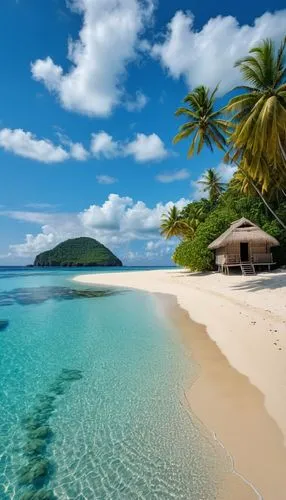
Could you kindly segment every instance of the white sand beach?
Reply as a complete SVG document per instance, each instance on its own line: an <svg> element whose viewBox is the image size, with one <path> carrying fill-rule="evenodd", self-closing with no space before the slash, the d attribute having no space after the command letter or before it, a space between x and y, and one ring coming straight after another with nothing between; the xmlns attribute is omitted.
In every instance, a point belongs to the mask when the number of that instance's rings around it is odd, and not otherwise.
<svg viewBox="0 0 286 500"><path fill-rule="evenodd" d="M191 408L223 444L233 457L235 470L254 485L258 490L253 497L277 500L285 498L286 484L286 328L286 272L266 273L251 277L221 275L216 273L204 274L193 274L177 269L86 275L79 276L74 279L82 283L126 287L175 296L180 307L185 310L193 321L199 324L191 331L185 326L183 340L191 350L201 367L201 376L186 394Z"/></svg>

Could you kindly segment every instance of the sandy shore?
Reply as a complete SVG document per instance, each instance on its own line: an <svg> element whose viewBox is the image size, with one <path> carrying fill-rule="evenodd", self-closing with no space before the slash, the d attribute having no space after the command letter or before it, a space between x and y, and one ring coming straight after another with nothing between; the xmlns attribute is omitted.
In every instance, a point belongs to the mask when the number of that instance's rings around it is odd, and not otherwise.
<svg viewBox="0 0 286 500"><path fill-rule="evenodd" d="M192 275L180 270L154 271L89 275L80 276L74 279L83 283L129 287L159 293L174 295L180 305L186 312L184 320L177 317L176 321L181 323L182 341L192 350L192 354L201 367L200 378L185 394L190 407L208 428L212 430L234 460L235 479L241 474L243 481L250 481L255 489L247 488L242 495L235 486L236 493L231 495L232 500L246 500L253 498L263 498L267 500L285 500L286 482L286 391L286 273L262 274L254 277L226 276L216 274L202 275ZM175 315L175 308L170 306L167 314ZM200 325L195 325L188 317Z"/></svg>

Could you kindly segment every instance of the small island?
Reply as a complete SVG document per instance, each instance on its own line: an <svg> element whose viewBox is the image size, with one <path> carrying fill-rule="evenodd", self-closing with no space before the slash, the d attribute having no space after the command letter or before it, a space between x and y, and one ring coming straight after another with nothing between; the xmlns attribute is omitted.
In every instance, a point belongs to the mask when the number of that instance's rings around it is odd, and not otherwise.
<svg viewBox="0 0 286 500"><path fill-rule="evenodd" d="M42 253L36 256L34 263L34 267L61 267L106 266L122 266L122 262L107 248L102 244L96 240L88 237L78 237L80 238L71 239L64 241L51 250Z"/></svg>

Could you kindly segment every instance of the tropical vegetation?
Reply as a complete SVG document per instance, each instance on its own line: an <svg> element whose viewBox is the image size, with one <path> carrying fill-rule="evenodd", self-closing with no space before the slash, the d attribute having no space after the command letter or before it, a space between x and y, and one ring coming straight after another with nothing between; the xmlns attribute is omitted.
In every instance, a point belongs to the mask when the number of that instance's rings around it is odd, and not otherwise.
<svg viewBox="0 0 286 500"><path fill-rule="evenodd" d="M286 263L286 67L285 62L286 36L277 51L272 40L265 40L258 46L251 49L248 55L235 63L241 74L244 84L234 89L235 94L223 108L219 109L216 101L217 87L212 91L204 86L197 87L185 97L183 106L176 111L176 116L182 116L187 120L180 128L174 139L175 144L182 140L189 140L188 159L199 153L206 147L213 151L217 148L224 152L224 161L235 166L236 171L229 184L225 185L217 171L211 168L206 171L198 182L200 189L208 197L191 203L180 212L174 206L162 219L161 234L168 238L175 236L181 240L173 256L174 263L199 271L212 269L214 265L214 255L208 248L209 243L225 230L231 222L243 216L250 219L279 240L282 246L275 250L278 264Z"/></svg>

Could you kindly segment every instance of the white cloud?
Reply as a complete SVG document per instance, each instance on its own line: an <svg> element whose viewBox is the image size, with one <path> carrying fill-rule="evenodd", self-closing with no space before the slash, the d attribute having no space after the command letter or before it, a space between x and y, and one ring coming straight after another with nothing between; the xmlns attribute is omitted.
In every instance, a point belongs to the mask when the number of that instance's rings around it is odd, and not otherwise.
<svg viewBox="0 0 286 500"><path fill-rule="evenodd" d="M6 150L20 156L46 163L52 163L63 162L69 158L69 154L61 146L57 146L47 139L38 139L30 132L26 132L21 129L11 129L5 128L0 131L0 146Z"/></svg>
<svg viewBox="0 0 286 500"><path fill-rule="evenodd" d="M191 181L190 185L192 190L191 196L192 200L197 201L203 198L207 198L207 193L203 190L203 186L201 186L198 182L203 179L201 175L196 181Z"/></svg>
<svg viewBox="0 0 286 500"><path fill-rule="evenodd" d="M96 134L92 134L91 151L94 156L98 158L103 157L109 159L114 158L120 155L120 151L119 144L113 140L112 136L103 131Z"/></svg>
<svg viewBox="0 0 286 500"><path fill-rule="evenodd" d="M244 25L240 26L236 18L231 16L211 18L199 31L194 28L194 15L190 12L178 11L168 25L163 41L154 45L152 51L153 56L159 59L164 67L168 70L171 76L175 78L184 77L189 87L194 87L201 84L205 84L212 88L220 82L220 93L222 94L230 90L241 82L239 70L233 67L235 61L248 53L249 48L253 47L263 39L271 38L278 43L285 36L286 16L286 10L281 10L272 14L267 12L260 17L255 19L253 25Z"/></svg>
<svg viewBox="0 0 286 500"><path fill-rule="evenodd" d="M163 257L163 256L171 254L174 250L175 246L179 243L177 239L170 240L166 240L162 238L162 239L148 241L146 245L146 255L148 258Z"/></svg>
<svg viewBox="0 0 286 500"><path fill-rule="evenodd" d="M145 94L140 91L137 91L136 93L136 97L133 101L132 99L126 101L126 109L131 112L136 111L140 111L145 107L148 102L148 98Z"/></svg>
<svg viewBox="0 0 286 500"><path fill-rule="evenodd" d="M160 161L169 155L163 142L158 135L154 133L149 135L142 134L137 134L134 140L120 141L115 141L112 136L103 131L91 135L90 152L86 150L81 142L73 142L64 134L60 131L57 132L58 139L61 144L56 145L48 139L39 139L31 132L20 129L12 129L4 128L0 130L0 147L17 155L41 162L46 163L55 163L62 162L69 159L74 159L80 161L85 161L89 158L91 154L98 159L102 158L111 159L118 157L123 157L132 156L136 162Z"/></svg>
<svg viewBox="0 0 286 500"><path fill-rule="evenodd" d="M88 159L89 155L88 151L87 151L81 143L70 143L70 156L75 159L79 161L85 161Z"/></svg>
<svg viewBox="0 0 286 500"><path fill-rule="evenodd" d="M66 72L49 57L43 60L38 59L31 66L33 78L44 83L48 90L56 94L64 108L91 116L108 116L114 107L124 100L124 92L123 81L126 74L126 68L129 63L136 59L140 43L141 34L151 21L154 7L152 0L69 0L68 4L71 9L83 16L83 23L77 41L69 40L68 49L68 58L71 63L70 69Z"/></svg>
<svg viewBox="0 0 286 500"><path fill-rule="evenodd" d="M102 206L95 205L91 205L88 209L84 210L79 216L84 226L94 228L100 228L110 230L119 230L127 207L132 206L133 202L131 198L127 197L121 197L116 194L110 194L107 200L103 204Z"/></svg>
<svg viewBox="0 0 286 500"><path fill-rule="evenodd" d="M115 249L119 247L119 253L123 252L122 247L126 244L136 241L153 241L153 245L145 250L158 252L159 246L164 247L159 231L162 214L174 205L173 201L166 203L159 203L154 207L149 207L142 201L135 202L131 197L121 197L116 194L110 194L107 200L101 205L92 205L79 213L51 213L14 211L0 213L18 221L32 222L41 226L41 231L37 234L27 234L24 242L10 246L10 251L14 256L23 257L33 257L38 253L54 246L65 239L80 236L89 236L97 239L111 248ZM180 209L190 201L182 198L175 203ZM156 240L162 241L157 247ZM166 248L170 246L168 242Z"/></svg>
<svg viewBox="0 0 286 500"><path fill-rule="evenodd" d="M216 169L221 178L222 182L227 183L230 181L237 169L237 167L235 166L225 164L221 163Z"/></svg>
<svg viewBox="0 0 286 500"><path fill-rule="evenodd" d="M31 208L37 210L54 209L60 206L58 204L42 203L29 203L24 206L27 208ZM1 205L0 207L1 209Z"/></svg>
<svg viewBox="0 0 286 500"><path fill-rule="evenodd" d="M110 159L118 157L124 157L131 156L138 162L142 163L150 161L160 161L167 157L169 153L166 149L164 144L160 137L155 133L148 135L141 133L137 134L134 140L130 141L115 141L112 136L103 131L96 134L92 134L91 149L92 154L97 158L102 158Z"/></svg>
<svg viewBox="0 0 286 500"><path fill-rule="evenodd" d="M135 140L126 145L125 154L134 156L135 160L139 162L158 161L162 160L168 156L168 152L165 147L163 142L158 135L154 133L148 136L144 134L140 133L136 136Z"/></svg>
<svg viewBox="0 0 286 500"><path fill-rule="evenodd" d="M156 178L159 182L164 183L170 183L187 179L190 177L190 173L185 169L181 169L173 172L165 172L157 175Z"/></svg>
<svg viewBox="0 0 286 500"><path fill-rule="evenodd" d="M56 134L60 142L65 148L69 149L69 153L70 157L79 161L85 161L89 158L89 153L85 148L81 142L76 142L74 143L64 132L61 128L56 126L55 128L56 130Z"/></svg>
<svg viewBox="0 0 286 500"><path fill-rule="evenodd" d="M111 176L107 175L97 175L96 178L98 183L101 184L109 185L118 182L118 179L115 178Z"/></svg>

